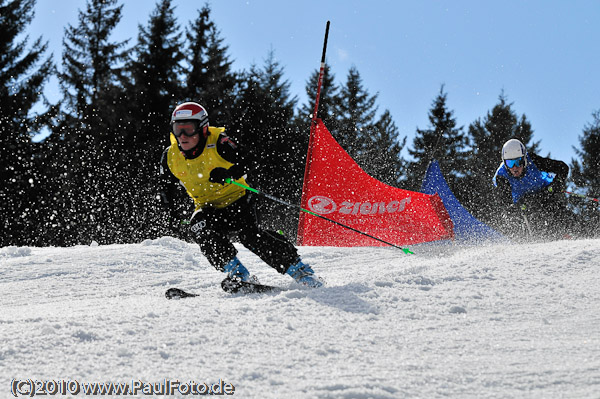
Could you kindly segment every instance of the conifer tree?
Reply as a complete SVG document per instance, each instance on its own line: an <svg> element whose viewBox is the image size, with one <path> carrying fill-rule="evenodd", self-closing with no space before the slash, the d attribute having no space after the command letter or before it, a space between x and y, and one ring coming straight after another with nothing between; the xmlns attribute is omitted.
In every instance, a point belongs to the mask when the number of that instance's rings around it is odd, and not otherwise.
<svg viewBox="0 0 600 399"><path fill-rule="evenodd" d="M225 126L231 121L235 113L233 108L238 80L237 74L232 71L232 63L227 54L228 47L223 44L223 40L214 22L210 20L210 7L206 4L200 11L195 21L191 22L186 31L186 35L188 46L187 64L189 65L184 93L184 100L198 102L206 108L209 114L211 124L215 126Z"/></svg>
<svg viewBox="0 0 600 399"><path fill-rule="evenodd" d="M443 174L452 189L457 189L459 178L464 172L468 139L462 127L458 127L452 111L447 108L447 95L442 84L439 94L434 100L428 116L430 127L426 129L418 129L413 140L413 146L407 150L414 160L408 163L406 188L415 191L419 191L429 163L435 159L439 162Z"/></svg>
<svg viewBox="0 0 600 399"><path fill-rule="evenodd" d="M115 189L115 182L122 181L117 176L124 166L119 163L117 146L121 133L115 105L122 88L118 85L121 78L127 42L111 42L110 37L121 18L123 6L117 5L117 0L87 0L85 10L79 10L77 26L67 26L63 43L63 67L58 76L62 94L61 109L58 120L48 141L56 158L56 167L59 173L54 180L55 202L53 225L58 228L53 237L61 245L88 243L94 240L101 242L114 242L118 230L115 226L122 216L115 204L119 204L118 195L123 191Z"/></svg>
<svg viewBox="0 0 600 399"><path fill-rule="evenodd" d="M131 94L128 98L130 109L130 116L134 125L128 131L127 139L135 140L137 149L137 158L149 160L144 164L155 164L154 160L168 144L168 137L170 114L179 99L183 98L183 91L180 81L183 73L181 63L184 59L180 29L174 14L174 8L171 0L160 0L151 14L147 26L140 25L137 43L134 48L133 54L128 64L128 78L130 86L126 90Z"/></svg>
<svg viewBox="0 0 600 399"><path fill-rule="evenodd" d="M38 163L39 159L44 157L45 147L32 142L32 135L38 133L51 116L47 102L42 106L35 108L44 99L42 93L43 87L51 75L53 67L50 57L46 57L47 45L40 36L29 47L29 36L20 36L31 22L34 16L35 0L0 0L0 180L2 184L0 191L0 246L15 245L41 245L37 232L38 222L47 216L40 213L42 203L48 203L40 184L44 181L45 172Z"/></svg>
<svg viewBox="0 0 600 399"><path fill-rule="evenodd" d="M371 96L365 88L364 88L360 74L355 67L351 67L348 73L346 83L341 86L340 99L336 112L338 121L336 126L330 128L331 133L337 141L354 160L359 161L361 155L371 143L371 135L376 121L375 118L377 110L376 103L377 95ZM365 164L358 162L360 166L364 168Z"/></svg>
<svg viewBox="0 0 600 399"><path fill-rule="evenodd" d="M85 141L85 145L92 146L112 140L116 124L114 106L115 97L119 91L118 83L122 78L122 67L127 56L125 47L128 41L111 42L110 37L121 18L123 5L117 5L117 0L87 0L85 11L79 11L78 26L67 25L63 42L63 70L59 73L59 77L63 99L62 104L65 109L61 116L65 118L63 128L69 129L68 140L72 143Z"/></svg>
<svg viewBox="0 0 600 399"><path fill-rule="evenodd" d="M132 56L127 65L127 80L125 102L122 109L126 110L129 121L124 128L122 139L126 144L130 160L128 183L128 190L131 194L131 214L135 216L132 220L130 235L136 240L172 233L167 227L168 221L156 198L157 182L161 153L169 144L170 116L174 107L184 97L181 82L183 76L182 63L184 59L180 29L174 14L173 0L160 0L151 14L147 26L140 25L138 37ZM181 205L191 206L189 202Z"/></svg>
<svg viewBox="0 0 600 399"><path fill-rule="evenodd" d="M366 150L363 155L365 170L369 175L382 182L392 186L398 187L402 186L402 181L405 175L406 166L406 162L401 154L406 144L406 136L400 141L398 128L393 120L389 110L385 110L373 129L373 145Z"/></svg>
<svg viewBox="0 0 600 399"><path fill-rule="evenodd" d="M250 169L248 182L255 187L284 199L293 201L300 196L301 186L301 177L297 175L297 158L305 149L301 147L301 140L298 133L292 125L297 97L290 97L290 83L284 79L284 70L276 60L271 50L261 69L254 64L243 78L244 85L237 100L236 108L244 111L239 116L234 128L230 132L240 143L247 153ZM288 232L295 231L296 225L289 220L290 215L297 218L296 211L292 214L273 203L261 203L262 213L266 216L265 225L277 230L282 229Z"/></svg>
<svg viewBox="0 0 600 399"><path fill-rule="evenodd" d="M339 92L340 88L335 84L335 75L333 74L329 65L325 64L321 88L317 115L330 130L335 130L337 125L337 110L340 105L340 96ZM316 69L311 75L305 87L308 102L302 105L297 116L297 124L302 131L306 130L306 140L308 140L308 135L317 93L320 70Z"/></svg>
<svg viewBox="0 0 600 399"><path fill-rule="evenodd" d="M318 68L310 77L306 83L305 89L308 101L300 107L294 118L293 127L299 138L299 154L295 157L296 163L297 175L303 178L305 170L310 134L311 123L314 110L320 71ZM334 129L337 124L336 112L339 102L339 88L335 83L335 77L329 65L325 64L321 88L317 117L320 118L328 129ZM303 184L301 180L300 186Z"/></svg>
<svg viewBox="0 0 600 399"><path fill-rule="evenodd" d="M501 93L499 101L483 120L478 119L469 126L469 133L471 149L466 164L468 165L466 186L468 190L463 193L457 193L458 198L468 210L483 221L494 224L494 210L497 204L493 191L492 179L501 162L501 150L505 142L512 138L519 139L525 146L528 152L538 153L539 142L533 142L533 130L524 113L520 118L512 108L512 103L508 103L505 94Z"/></svg>
<svg viewBox="0 0 600 399"><path fill-rule="evenodd" d="M571 159L571 166L572 178L575 185L573 189L580 193L593 198L600 198L600 109L592 113L593 121L585 126L582 133L579 137L579 146L573 148L578 158ZM576 210L580 213L590 228L597 230L600 225L600 208L597 202L575 197L571 197L571 203L575 205Z"/></svg>

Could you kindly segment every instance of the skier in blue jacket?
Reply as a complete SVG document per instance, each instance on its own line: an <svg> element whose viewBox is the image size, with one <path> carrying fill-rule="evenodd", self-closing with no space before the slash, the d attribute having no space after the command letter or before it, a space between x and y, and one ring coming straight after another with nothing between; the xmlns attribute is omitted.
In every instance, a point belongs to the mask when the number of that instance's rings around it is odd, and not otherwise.
<svg viewBox="0 0 600 399"><path fill-rule="evenodd" d="M543 157L527 152L525 146L518 139L510 139L504 145L502 151L502 162L493 178L496 194L502 209L501 216L505 232L509 235L519 235L522 231L527 236L552 239L567 238L576 232L575 215L567 209L564 193L569 170L567 164L561 161Z"/></svg>

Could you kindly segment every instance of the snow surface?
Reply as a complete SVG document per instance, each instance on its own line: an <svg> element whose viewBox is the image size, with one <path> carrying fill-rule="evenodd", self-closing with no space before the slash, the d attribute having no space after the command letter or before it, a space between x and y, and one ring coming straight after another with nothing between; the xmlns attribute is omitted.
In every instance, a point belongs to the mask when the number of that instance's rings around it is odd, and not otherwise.
<svg viewBox="0 0 600 399"><path fill-rule="evenodd" d="M0 247L0 398L10 398L11 379L74 380L81 382L159 382L165 379L212 383L222 380L235 386L234 398L600 398L600 240L563 241L537 244L472 246L413 246L416 255L407 255L394 248L353 248L299 247L300 253L328 283L325 288L313 290L298 287L289 277L279 275L241 246L239 258L264 282L290 288L284 292L243 296L226 294L219 288L223 275L215 271L201 255L197 246L168 237L130 245L82 246L66 248ZM174 286L197 292L200 297L169 301L164 298L165 289Z"/></svg>

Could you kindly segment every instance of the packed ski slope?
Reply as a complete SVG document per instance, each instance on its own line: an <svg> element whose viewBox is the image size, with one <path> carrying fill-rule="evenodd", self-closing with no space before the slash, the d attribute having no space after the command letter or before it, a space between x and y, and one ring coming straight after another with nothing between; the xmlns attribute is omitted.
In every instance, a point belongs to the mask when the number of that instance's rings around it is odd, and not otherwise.
<svg viewBox="0 0 600 399"><path fill-rule="evenodd" d="M549 243L468 247L454 246L414 246L415 256L390 248L348 248L302 247L299 252L329 284L318 290L300 288L286 276L280 276L241 246L240 258L263 282L290 288L280 293L233 296L220 291L221 274L210 267L194 245L166 237L133 245L83 246L68 248L7 247L0 250L0 397L9 398L17 388L25 393L27 384L49 380L79 388L79 393L56 397L87 397L81 387L86 383L103 382L138 384L137 397L150 397L140 387L180 384L171 397L182 397L191 380L197 393L204 383L242 398L600 398L600 240L564 241ZM175 286L201 294L196 298L169 301L164 298L165 289ZM49 383L45 390L58 389Z"/></svg>

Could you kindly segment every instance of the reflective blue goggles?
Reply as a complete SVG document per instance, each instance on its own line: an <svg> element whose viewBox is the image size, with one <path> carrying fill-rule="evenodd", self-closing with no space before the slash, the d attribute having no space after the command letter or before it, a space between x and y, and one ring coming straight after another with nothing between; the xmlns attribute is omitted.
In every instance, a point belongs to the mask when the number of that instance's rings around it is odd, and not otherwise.
<svg viewBox="0 0 600 399"><path fill-rule="evenodd" d="M504 161L506 166L509 168L524 166L524 158L522 157L518 157L520 158L513 159L509 159Z"/></svg>

